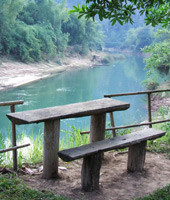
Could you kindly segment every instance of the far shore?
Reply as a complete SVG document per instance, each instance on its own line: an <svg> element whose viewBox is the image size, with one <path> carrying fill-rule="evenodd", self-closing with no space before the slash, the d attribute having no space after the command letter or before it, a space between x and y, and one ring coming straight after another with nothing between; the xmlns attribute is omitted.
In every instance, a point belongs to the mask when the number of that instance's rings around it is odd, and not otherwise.
<svg viewBox="0 0 170 200"><path fill-rule="evenodd" d="M94 53L89 56L85 57L80 57L80 56L65 58L61 65L57 64L56 63L51 61L49 62L31 63L27 64L20 62L6 59L8 58L3 58L1 62L0 63L0 91L1 91L17 87L42 79L57 75L57 74L70 70L83 68L92 67L99 65L101 65L101 60L106 54L102 52L98 53ZM95 54L95 59L93 59L93 58Z"/></svg>

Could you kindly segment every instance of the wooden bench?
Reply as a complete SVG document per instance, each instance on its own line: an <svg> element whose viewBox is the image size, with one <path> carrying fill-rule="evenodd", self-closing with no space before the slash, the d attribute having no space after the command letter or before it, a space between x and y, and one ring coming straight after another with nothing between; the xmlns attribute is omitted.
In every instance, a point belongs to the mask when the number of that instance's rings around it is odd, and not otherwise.
<svg viewBox="0 0 170 200"><path fill-rule="evenodd" d="M81 183L83 191L91 191L99 189L100 170L102 162L102 156L103 152L113 150L129 147L128 156L127 171L130 172L138 171L142 171L144 166L145 160L146 148L147 140L152 140L163 136L165 133L164 131L158 130L151 128L139 131L133 133L104 140L96 142L82 146L61 151L58 152L59 157L64 161L69 162L78 159L83 158L83 162L81 176Z"/></svg>

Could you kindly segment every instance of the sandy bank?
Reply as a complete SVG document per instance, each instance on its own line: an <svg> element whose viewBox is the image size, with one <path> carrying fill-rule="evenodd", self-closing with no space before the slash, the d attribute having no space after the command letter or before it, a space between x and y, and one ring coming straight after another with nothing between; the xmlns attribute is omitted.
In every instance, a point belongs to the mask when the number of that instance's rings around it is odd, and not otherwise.
<svg viewBox="0 0 170 200"><path fill-rule="evenodd" d="M5 90L23 85L41 79L49 77L68 70L76 69L86 67L90 67L101 64L100 63L100 59L105 55L101 53L97 55L97 59L94 60L93 57L94 54L90 56L86 57L81 57L65 58L65 59L61 65L57 64L53 62L33 63L27 64L15 61L9 61L8 59L4 58L2 60L0 64L0 91Z"/></svg>

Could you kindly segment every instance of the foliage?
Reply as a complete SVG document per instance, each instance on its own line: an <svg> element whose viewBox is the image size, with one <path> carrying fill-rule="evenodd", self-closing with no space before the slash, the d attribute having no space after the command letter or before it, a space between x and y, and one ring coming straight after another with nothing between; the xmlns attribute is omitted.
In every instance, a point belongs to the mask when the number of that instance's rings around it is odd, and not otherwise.
<svg viewBox="0 0 170 200"><path fill-rule="evenodd" d="M14 43L11 32L12 32L16 21L16 18L18 14L22 9L23 5L23 0L18 0L14 1L10 0L4 1L1 0L0 3L0 40L0 53L4 54L5 53L9 53L11 48L14 46Z"/></svg>
<svg viewBox="0 0 170 200"><path fill-rule="evenodd" d="M125 48L131 49L133 51L137 51L137 52L141 51L141 48L145 48L144 47L151 44L154 38L153 37L153 28L149 26L145 26L143 27L139 27L135 29L133 28L129 29L126 34L125 42L123 46Z"/></svg>
<svg viewBox="0 0 170 200"><path fill-rule="evenodd" d="M153 1L137 0L128 0L130 1L124 0L121 1L117 0L112 1L104 0L99 1L93 0L86 0L86 5L79 6L79 4L76 5L78 6L73 6L74 9L70 11L70 13L74 12L78 12L79 13L79 17L85 16L86 19L89 19L91 17L94 19L96 15L98 15L100 20L106 19L106 18L110 20L113 26L116 22L118 22L122 25L128 23L128 22L133 23L132 15L135 15L135 11L139 9L140 15L145 15L146 20L145 22L147 25L150 24L154 26L162 22L163 26L167 26L169 22L170 18L170 14L169 10L170 6L170 2L167 0L157 0Z"/></svg>
<svg viewBox="0 0 170 200"><path fill-rule="evenodd" d="M20 149L17 150L18 154L18 163L20 167L22 167L22 163L31 163L35 164L40 163L42 162L43 154L43 134L39 132L36 136L33 135L29 137L27 137L24 131L20 134L17 134L17 144L20 145L28 143L32 144L31 145L27 147ZM60 141L60 150L65 149L71 148L87 144L89 143L89 135L82 135L79 133L83 130L77 129L73 126L71 126L68 131L63 131L64 135ZM12 151L4 153L0 153L0 165L3 166L7 166L11 167L12 165ZM3 137L0 133L0 145L1 149L3 149L11 147L11 140L10 129L9 132L8 137L5 141Z"/></svg>
<svg viewBox="0 0 170 200"><path fill-rule="evenodd" d="M70 200L67 198L56 195L51 192L46 191L44 192L34 190L29 188L24 184L17 177L8 175L7 176L1 175L0 178L0 199L3 200L24 200L33 200L31 199L38 200L42 199L55 200Z"/></svg>
<svg viewBox="0 0 170 200"><path fill-rule="evenodd" d="M94 22L91 21L93 20L86 21L85 18L78 19L76 14L70 14L68 22L64 23L63 26L63 32L69 34L69 45L74 46L76 51L81 54L87 54L88 49L95 50L101 49L103 35L100 29L101 29L98 23Z"/></svg>
<svg viewBox="0 0 170 200"><path fill-rule="evenodd" d="M143 53L145 53L149 55L144 60L146 63L145 69L147 70L147 81L149 84L149 82L154 80L154 82L159 83L160 81L160 79L161 75L164 81L169 79L170 60L170 38L169 36L170 32L169 28L165 28L167 29L158 29L156 33L155 34L155 42L149 46L146 46L143 50L142 48Z"/></svg>
<svg viewBox="0 0 170 200"><path fill-rule="evenodd" d="M148 141L148 147L150 151L162 153L166 153L169 158L170 156L170 147L169 149L170 141L170 122L165 122L167 123L162 123L153 125L153 128L159 129L165 131L166 133L166 135L154 141ZM169 107L165 107L165 108L160 107L159 111L156 113L154 118L158 120L162 119L160 120L170 119L170 111Z"/></svg>
<svg viewBox="0 0 170 200"><path fill-rule="evenodd" d="M153 45L146 47L145 48L143 51L144 53L148 53L152 54L146 59L145 58L146 64L146 69L149 69L151 74L153 72L151 71L159 70L161 72L165 72L163 73L168 74L170 65L170 39L167 39L160 43L154 43Z"/></svg>
<svg viewBox="0 0 170 200"><path fill-rule="evenodd" d="M70 126L72 127L68 127L71 129L67 131L63 131L66 135L66 139L64 136L63 138L60 142L60 148L62 149L66 149L76 147L90 143L89 142L89 135L82 135L79 133L83 130L79 129L76 129L74 126Z"/></svg>
<svg viewBox="0 0 170 200"><path fill-rule="evenodd" d="M10 0L4 1L0 0L1 13L0 24L0 55L12 55L16 58L24 62L40 61L42 59L49 59L57 55L59 57L63 56L66 49L68 45L68 41L70 41L70 45L80 45L82 53L86 53L90 49L101 48L102 42L102 34L99 27L97 23L88 22L84 19L79 21L76 17L69 17L64 0L60 1L60 3L57 3L53 0L34 0L30 1L24 0L18 0L14 1ZM70 24L75 25L70 28ZM75 43L75 38L77 38L77 42ZM77 35L73 36L72 32ZM81 46L79 43L80 40Z"/></svg>

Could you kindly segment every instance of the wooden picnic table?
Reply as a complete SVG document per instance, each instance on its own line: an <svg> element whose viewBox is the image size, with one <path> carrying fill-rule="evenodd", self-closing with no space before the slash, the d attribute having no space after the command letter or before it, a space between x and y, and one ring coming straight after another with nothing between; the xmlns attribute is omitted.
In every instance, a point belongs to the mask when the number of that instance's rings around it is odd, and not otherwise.
<svg viewBox="0 0 170 200"><path fill-rule="evenodd" d="M43 178L50 179L58 176L58 157L59 145L60 123L61 119L81 117L87 116L91 116L90 135L90 142L95 142L101 140L105 138L106 113L116 111L127 110L131 104L114 99L106 98L101 99L90 101L79 103L70 104L61 106L52 107L34 110L25 111L7 114L7 116L13 123L18 125L35 123L44 122L44 144L43 167Z"/></svg>

